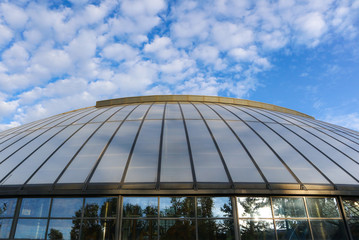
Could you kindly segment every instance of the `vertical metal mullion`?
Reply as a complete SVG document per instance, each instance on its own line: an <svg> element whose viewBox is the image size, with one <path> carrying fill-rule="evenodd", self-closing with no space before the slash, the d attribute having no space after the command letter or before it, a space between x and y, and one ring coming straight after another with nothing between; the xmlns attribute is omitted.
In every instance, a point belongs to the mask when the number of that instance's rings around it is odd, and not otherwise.
<svg viewBox="0 0 359 240"><path fill-rule="evenodd" d="M331 184L335 189L336 187L336 186L321 170L313 163L301 152L291 143L280 134L277 132L271 127L266 123L261 121L250 113L245 111L242 111L254 118L258 121L260 122L272 131L283 140L293 148L298 153L312 166ZM274 119L273 119L268 116L262 114L262 115L267 117L273 120L274 122ZM280 125L284 127L282 124L278 123ZM258 113L261 114L259 111Z"/></svg>
<svg viewBox="0 0 359 240"><path fill-rule="evenodd" d="M256 168L256 169L262 178L266 185L266 187L270 189L270 184L261 170L259 166L247 148L239 137L225 119L216 111L211 107L206 104L209 107L221 118L226 125L231 131L239 142L245 151L252 162ZM224 109L228 111L238 118L234 113L224 108ZM219 106L223 108L223 106L219 105L217 106Z"/></svg>
<svg viewBox="0 0 359 240"><path fill-rule="evenodd" d="M50 203L49 211L47 221L48 219L47 224L47 226L45 232L45 239L47 239L49 225L50 223L51 212L52 210L53 198L51 198Z"/></svg>
<svg viewBox="0 0 359 240"><path fill-rule="evenodd" d="M233 215L234 229L235 235L235 239L240 239L239 228L239 219L237 209L237 197L235 196L231 196L232 202Z"/></svg>
<svg viewBox="0 0 359 240"><path fill-rule="evenodd" d="M22 199L24 198L17 198L17 201L15 210L13 218L12 225L9 236L9 239L15 239L15 235L16 229L17 226L20 213L21 206L22 204Z"/></svg>
<svg viewBox="0 0 359 240"><path fill-rule="evenodd" d="M84 185L82 189L84 191L86 190L90 181L92 177L107 149L116 135L119 130L122 126L128 117L139 105L138 105L132 109L122 121L116 129L109 140L105 146L102 150L99 156L91 170L85 181ZM123 107L110 116L106 121L112 117L115 114L121 110L128 105L127 105Z"/></svg>
<svg viewBox="0 0 359 240"><path fill-rule="evenodd" d="M275 235L276 239L278 239L277 229L276 224L275 217L274 213L272 200L272 196L269 196L270 203L272 216L272 220L274 225Z"/></svg>
<svg viewBox="0 0 359 240"><path fill-rule="evenodd" d="M161 133L160 138L159 151L158 160L158 164L157 177L156 190L160 190L160 186L161 168L162 157L163 139L164 129L165 121L165 117L167 102L166 102L164 106L164 109L162 119Z"/></svg>
<svg viewBox="0 0 359 240"><path fill-rule="evenodd" d="M195 198L195 230L196 240L199 240L198 229L198 208L197 210L198 205L197 196L193 197Z"/></svg>
<svg viewBox="0 0 359 240"><path fill-rule="evenodd" d="M218 153L225 171L227 176L227 178L232 188L234 189L234 183L231 176L226 163L220 149L218 144L207 122L207 120L205 120L202 114L197 107L196 105L191 102L191 103L197 111L201 117L201 118L205 125L209 133L216 148L217 152Z"/></svg>
<svg viewBox="0 0 359 240"><path fill-rule="evenodd" d="M133 143L131 147L129 155L127 160L126 163L121 180L121 181L118 188L120 188L121 189L124 183L127 173L130 162L131 161L135 146L137 142L137 140L143 125L149 111L153 105L155 103L151 103L151 104L147 110L146 111L141 122L137 132Z"/></svg>
<svg viewBox="0 0 359 240"><path fill-rule="evenodd" d="M307 205L306 197L303 197L304 205L305 205L305 209L307 217L307 219L311 235L311 239L315 240L314 239L314 237L311 224L310 218Z"/></svg>
<svg viewBox="0 0 359 240"><path fill-rule="evenodd" d="M342 197L340 196L337 197L338 201L339 205L338 203L339 210L341 214L345 227L347 233L347 237L348 235L349 239L353 239L353 237L351 233L348 221L349 220L351 219L346 215L346 213L342 199Z"/></svg>
<svg viewBox="0 0 359 240"><path fill-rule="evenodd" d="M308 141L308 140L297 133L284 125L272 119L273 121L278 124L282 126L297 136L303 140L311 146L321 153L331 161L356 181L359 183L359 180L356 178L345 169L341 166L335 161L325 153L315 146L315 145ZM335 189L337 189L336 185L335 184ZM269 118L271 119L272 118L268 117Z"/></svg>
<svg viewBox="0 0 359 240"><path fill-rule="evenodd" d="M121 240L122 226L122 207L123 199L122 195L118 195L120 196L117 196L118 200L117 207L116 224L116 237L115 237L117 240Z"/></svg>
<svg viewBox="0 0 359 240"><path fill-rule="evenodd" d="M192 173L193 181L193 186L194 190L198 190L197 180L196 177L194 163L191 147L190 141L188 133L188 131L186 123L183 112L181 104L178 102L177 102L179 106L183 122L186 138L188 150L190 161Z"/></svg>
<svg viewBox="0 0 359 240"><path fill-rule="evenodd" d="M156 207L158 207L158 211L157 222L157 239L159 240L160 238L160 198L158 195L157 199L158 197L158 204L157 202L158 206Z"/></svg>
<svg viewBox="0 0 359 240"><path fill-rule="evenodd" d="M81 239L82 233L82 229L84 217L85 207L84 209L85 205L85 197L83 197L82 213L81 214L80 224L79 239Z"/></svg>

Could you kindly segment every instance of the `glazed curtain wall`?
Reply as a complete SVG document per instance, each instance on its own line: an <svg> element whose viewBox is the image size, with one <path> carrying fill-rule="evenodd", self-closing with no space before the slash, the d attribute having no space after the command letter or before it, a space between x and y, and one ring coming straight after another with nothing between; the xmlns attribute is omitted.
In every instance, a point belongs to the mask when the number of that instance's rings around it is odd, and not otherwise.
<svg viewBox="0 0 359 240"><path fill-rule="evenodd" d="M266 239L359 239L359 198L309 197L300 197L296 196L286 197L274 196L270 197L258 196L220 197L198 196L144 197L127 197L98 197L76 198L71 197L41 198L0 198L0 239L120 239L124 240L143 239L198 239L203 240Z"/></svg>

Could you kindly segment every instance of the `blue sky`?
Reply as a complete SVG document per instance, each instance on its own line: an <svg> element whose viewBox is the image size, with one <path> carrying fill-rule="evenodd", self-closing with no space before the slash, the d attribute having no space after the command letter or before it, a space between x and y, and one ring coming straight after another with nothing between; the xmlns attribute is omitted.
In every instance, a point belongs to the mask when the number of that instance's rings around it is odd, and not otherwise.
<svg viewBox="0 0 359 240"><path fill-rule="evenodd" d="M118 0L91 1L83 0L54 1L0 0L0 131L12 127L59 113L92 105L98 100L130 96L160 94L188 94L215 95L242 98L274 104L303 112L322 120L359 130L359 0L257 1L220 0L208 1Z"/></svg>

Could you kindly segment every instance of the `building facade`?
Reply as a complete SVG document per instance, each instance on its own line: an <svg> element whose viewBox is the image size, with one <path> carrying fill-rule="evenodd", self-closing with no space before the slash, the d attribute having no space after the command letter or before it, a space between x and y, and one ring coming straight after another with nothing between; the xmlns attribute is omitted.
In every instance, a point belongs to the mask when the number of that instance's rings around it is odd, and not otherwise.
<svg viewBox="0 0 359 240"><path fill-rule="evenodd" d="M64 113L5 131L0 133L0 239L211 239L359 239L359 133L342 127L319 121L300 112L264 103L230 98L186 95L166 95L125 98L100 101L95 106Z"/></svg>

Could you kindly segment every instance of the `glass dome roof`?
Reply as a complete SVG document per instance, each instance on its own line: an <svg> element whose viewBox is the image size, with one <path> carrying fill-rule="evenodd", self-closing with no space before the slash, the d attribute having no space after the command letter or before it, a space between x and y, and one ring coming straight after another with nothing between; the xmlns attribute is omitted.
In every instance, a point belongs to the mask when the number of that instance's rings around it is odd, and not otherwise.
<svg viewBox="0 0 359 240"><path fill-rule="evenodd" d="M327 193L342 193L359 190L359 133L355 131L316 120L302 113L272 105L230 98L172 95L117 99L98 102L96 107L90 107L61 114L5 131L0 133L0 190L6 194L13 194L20 191L24 194L67 191L96 193L101 191L114 192L129 191L140 194L149 191L177 192L202 191L221 193L236 192L267 193L285 193L327 191Z"/></svg>

